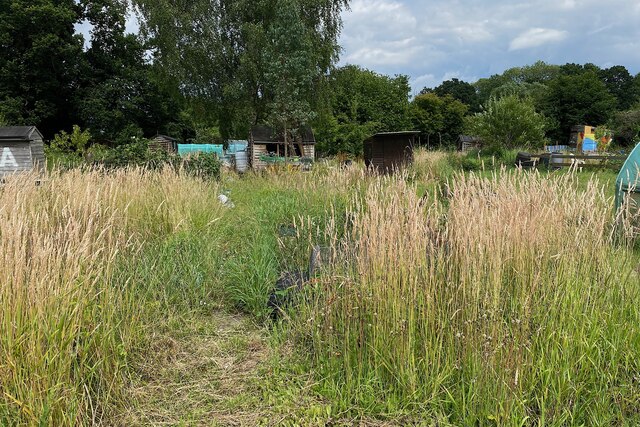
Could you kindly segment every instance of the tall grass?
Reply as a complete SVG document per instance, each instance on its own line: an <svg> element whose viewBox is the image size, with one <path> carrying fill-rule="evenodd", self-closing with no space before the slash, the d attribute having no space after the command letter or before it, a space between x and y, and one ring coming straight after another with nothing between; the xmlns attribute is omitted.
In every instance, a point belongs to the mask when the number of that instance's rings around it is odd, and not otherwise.
<svg viewBox="0 0 640 427"><path fill-rule="evenodd" d="M278 169L245 176L242 180L230 175L222 182L236 206L229 211L220 225L224 261L220 268L220 279L228 301L232 302L235 306L254 315L259 319L266 319L270 312L267 303L276 281L282 272L304 270L308 267L310 254L308 232L315 237L324 233L329 215L327 209L330 205L343 206L352 195L360 193L372 179L359 167L342 169L331 164L318 164L310 174ZM282 227L292 227L295 231L293 236L281 236L278 230ZM301 218L305 220L307 234L302 236Z"/></svg>
<svg viewBox="0 0 640 427"><path fill-rule="evenodd" d="M640 422L640 332L635 326L640 320L640 283L637 257L617 232L610 200L594 179L585 191L579 189L575 176L545 177L535 173L501 172L490 178L456 175L446 201L439 195L420 199L402 177L380 179L361 197L356 197L351 206L353 220L350 229L343 238L331 237L336 255L331 269L318 277L297 318L294 328L300 341L310 353L321 378L321 391L334 400L339 410L355 413L397 414L411 413L458 425L608 425Z"/></svg>
<svg viewBox="0 0 640 427"><path fill-rule="evenodd" d="M104 423L111 408L121 400L128 367L128 352L141 341L145 308L139 287L146 278L139 275L136 264L126 262L144 251L148 243L193 227L206 227L219 213L215 199L216 190L211 185L167 171L156 173L134 170L107 173L98 170L87 172L75 171L51 175L38 186L33 175L10 176L0 190L0 425L75 425Z"/></svg>

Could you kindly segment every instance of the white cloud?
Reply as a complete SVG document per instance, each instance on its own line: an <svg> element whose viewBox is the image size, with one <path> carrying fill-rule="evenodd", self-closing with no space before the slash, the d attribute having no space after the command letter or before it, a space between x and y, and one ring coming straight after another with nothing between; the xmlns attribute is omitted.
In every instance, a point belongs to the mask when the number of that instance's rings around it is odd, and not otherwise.
<svg viewBox="0 0 640 427"><path fill-rule="evenodd" d="M554 29L538 28L532 28L522 33L511 41L509 48L510 51L533 48L552 43L559 42L567 38L569 34L568 32Z"/></svg>
<svg viewBox="0 0 640 427"><path fill-rule="evenodd" d="M574 9L577 7L577 3L576 0L563 0L559 2L558 5L561 9L565 9L569 10Z"/></svg>
<svg viewBox="0 0 640 427"><path fill-rule="evenodd" d="M354 0L351 5L351 10L343 16L345 29L341 42L345 52L342 61L348 63L355 63L370 68L381 67L400 67L408 65L414 56L419 54L423 49L422 40L418 39L417 19L402 2L391 0Z"/></svg>

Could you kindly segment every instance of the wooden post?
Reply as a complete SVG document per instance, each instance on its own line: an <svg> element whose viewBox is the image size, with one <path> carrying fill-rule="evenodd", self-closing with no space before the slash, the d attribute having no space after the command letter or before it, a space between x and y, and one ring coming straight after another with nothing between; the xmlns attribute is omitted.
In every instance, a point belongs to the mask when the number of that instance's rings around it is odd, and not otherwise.
<svg viewBox="0 0 640 427"><path fill-rule="evenodd" d="M288 159L288 149L287 130L287 125L285 121L284 130L284 135L285 153L285 164L287 163Z"/></svg>

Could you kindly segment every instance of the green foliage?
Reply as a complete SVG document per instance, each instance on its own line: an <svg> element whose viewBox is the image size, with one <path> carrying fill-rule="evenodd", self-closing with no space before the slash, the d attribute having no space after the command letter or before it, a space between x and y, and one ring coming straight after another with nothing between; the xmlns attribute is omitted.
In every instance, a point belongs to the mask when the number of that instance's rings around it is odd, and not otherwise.
<svg viewBox="0 0 640 427"><path fill-rule="evenodd" d="M541 147L545 141L545 129L548 122L544 116L536 112L533 103L527 99L522 99L514 95L501 98L491 98L485 107L483 112L469 118L467 124L467 133L480 137L485 145L489 147L497 147L508 149L527 147Z"/></svg>
<svg viewBox="0 0 640 427"><path fill-rule="evenodd" d="M272 41L267 47L265 54L266 67L265 74L265 85L272 88L272 101L266 106L269 113L268 120L274 129L284 132L285 144L290 140L289 132L306 126L314 115L311 108L312 93L314 86L313 82L318 76L314 67L313 54L313 42L312 29L307 26L302 18L304 13L302 4L295 0L276 0L275 15L267 30L267 39Z"/></svg>
<svg viewBox="0 0 640 427"><path fill-rule="evenodd" d="M550 83L543 111L547 116L552 117L558 122L558 128L549 134L559 141L567 140L571 127L580 124L598 125L607 123L615 111L616 105L616 98L610 94L605 85L599 78L597 73L590 71L575 74L561 75Z"/></svg>
<svg viewBox="0 0 640 427"><path fill-rule="evenodd" d="M346 153L357 155L363 154L363 141L379 131L402 131L411 126L409 96L410 89L408 76L389 77L352 65L336 69L331 75L327 91L327 107L321 111L315 127L319 151L329 154Z"/></svg>
<svg viewBox="0 0 640 427"><path fill-rule="evenodd" d="M13 125L35 125L48 138L61 130L70 130L74 123L91 130L96 141L106 143L120 142L125 136L121 133L124 128L137 127L144 135L154 135L165 130L178 117L183 101L174 82L161 78L156 68L146 60L148 49L135 35L125 34L127 2L120 0L65 0L61 1L47 0L30 1L10 0L0 7L0 110ZM83 36L75 33L75 25L85 20L92 25L91 37L85 51Z"/></svg>
<svg viewBox="0 0 640 427"><path fill-rule="evenodd" d="M223 140L220 131L218 127L198 127L196 130L196 136L193 143L200 144L223 144Z"/></svg>
<svg viewBox="0 0 640 427"><path fill-rule="evenodd" d="M37 125L46 136L50 136L62 128L70 128L74 119L68 114L71 109L70 101L74 96L77 81L81 73L83 39L74 34L74 25L81 20L81 9L75 0L5 0L0 7L0 110L10 122L16 125Z"/></svg>
<svg viewBox="0 0 640 427"><path fill-rule="evenodd" d="M461 102L467 106L470 113L475 113L480 112L481 106L479 97L475 87L471 84L460 80L455 78L445 81L441 84L433 89L424 88L420 94L433 93L441 97L445 97L448 95Z"/></svg>
<svg viewBox="0 0 640 427"><path fill-rule="evenodd" d="M464 123L464 118L468 110L468 106L448 95L441 97L433 93L419 95L411 102L411 111L413 126L415 129L421 131L423 138L423 142L427 142L429 146L437 146L453 148L459 135L463 133Z"/></svg>
<svg viewBox="0 0 640 427"><path fill-rule="evenodd" d="M614 141L624 146L630 146L638 142L640 135L640 109L634 109L630 110L617 112L613 117L611 123L611 127L614 134Z"/></svg>
<svg viewBox="0 0 640 427"><path fill-rule="evenodd" d="M86 71L77 94L77 109L79 118L89 127L100 142L121 144L129 142L129 138L133 136L139 137L165 133L169 124L173 121L177 120L181 106L181 98L175 91L171 91L167 82L161 78L158 69L146 61L147 48L138 36L125 33L127 3L119 0L86 1L84 18L93 25L91 44L85 55L85 65Z"/></svg>
<svg viewBox="0 0 640 427"><path fill-rule="evenodd" d="M82 130L79 125L74 125L71 134L67 133L66 131L62 131L56 135L50 144L50 151L57 152L63 154L74 155L79 158L83 158L85 155L92 137L91 133L87 130Z"/></svg>
<svg viewBox="0 0 640 427"><path fill-rule="evenodd" d="M542 61L538 61L533 65L508 69L502 75L496 75L478 80L474 85L477 89L479 98L481 103L486 103L491 97L500 96L507 90L521 94L523 92L535 98L535 93L540 87L540 85L545 86L556 78L560 73L561 67L548 64Z"/></svg>
<svg viewBox="0 0 640 427"><path fill-rule="evenodd" d="M244 0L233 2L232 7L223 2L200 0L184 3L135 0L144 18L144 30L158 49L155 60L165 72L178 80L180 86L188 95L207 100L215 106L223 137L227 137L253 123L265 121L272 111L284 111L284 96L294 96L298 102L308 102L313 110L315 99L305 99L306 94L315 93L323 77L337 60L338 50L337 40L341 25L341 13L348 0ZM285 40L288 31L305 36L299 41L303 50L286 52L293 57L276 66L285 69L289 76L281 80L275 79L273 66L288 43L299 43L295 40ZM300 79L299 71L292 75L291 70L302 70L305 64L310 64L307 71L313 77L310 82L307 77ZM286 85L304 86L304 92L286 94ZM296 104L294 111L307 110L306 105Z"/></svg>
<svg viewBox="0 0 640 427"><path fill-rule="evenodd" d="M616 98L617 102L616 109L623 111L629 109L640 100L640 92L636 86L634 78L624 66L618 65L600 71L599 76L605 85L610 94Z"/></svg>
<svg viewBox="0 0 640 427"><path fill-rule="evenodd" d="M215 153L196 153L185 158L182 163L183 170L189 175L201 178L205 180L218 180L220 177L221 165L220 161Z"/></svg>
<svg viewBox="0 0 640 427"><path fill-rule="evenodd" d="M98 144L91 146L87 153L86 158L87 162L92 165L112 169L132 167L142 167L148 169L161 169L166 166L178 167L180 163L180 159L176 156L170 155L162 151L150 151L148 148L148 140L141 138L134 138L127 143L119 145L115 147L109 147Z"/></svg>
<svg viewBox="0 0 640 427"><path fill-rule="evenodd" d="M357 157L363 155L363 144L365 140L375 134L379 128L379 123L371 122L361 124L352 122L340 122L333 117L329 117L316 127L316 137L318 141L318 150L329 155L346 154L352 157Z"/></svg>

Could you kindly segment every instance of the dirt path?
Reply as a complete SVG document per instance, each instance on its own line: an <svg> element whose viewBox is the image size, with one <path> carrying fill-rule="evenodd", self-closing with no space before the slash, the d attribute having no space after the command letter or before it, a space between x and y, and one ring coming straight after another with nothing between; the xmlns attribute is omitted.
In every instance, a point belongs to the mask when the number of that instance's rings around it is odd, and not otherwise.
<svg viewBox="0 0 640 427"><path fill-rule="evenodd" d="M269 423L268 416L260 408L264 406L259 398L261 393L258 385L260 377L259 367L269 358L269 351L264 334L244 317L219 311L207 316L199 316L195 319L184 320L170 326L170 332L153 338L154 343L131 389L131 405L120 421L122 425L155 426L167 425L248 426Z"/></svg>
<svg viewBox="0 0 640 427"><path fill-rule="evenodd" d="M383 427L405 425L410 423L365 419L346 419L331 411L331 405L313 393L314 381L309 371L287 363L281 348L277 350L268 345L268 331L259 329L248 316L227 314L223 309L207 315L199 315L191 318L170 321L165 332L152 337L152 347L139 367L139 371L130 388L130 400L115 424L121 426L351 426Z"/></svg>

